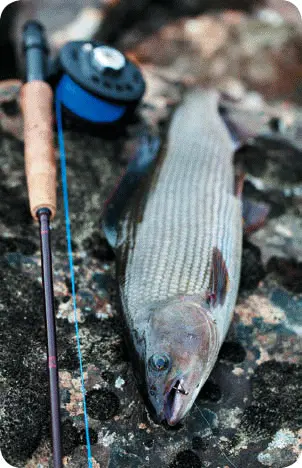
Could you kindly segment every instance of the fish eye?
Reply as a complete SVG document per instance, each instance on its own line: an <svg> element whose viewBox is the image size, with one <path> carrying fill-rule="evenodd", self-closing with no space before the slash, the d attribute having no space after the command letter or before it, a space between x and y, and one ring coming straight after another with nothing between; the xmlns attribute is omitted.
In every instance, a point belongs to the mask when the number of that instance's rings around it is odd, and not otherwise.
<svg viewBox="0 0 302 468"><path fill-rule="evenodd" d="M152 369L160 372L168 369L170 365L170 359L168 355L163 353L161 354L156 353L151 356L149 360L149 364Z"/></svg>

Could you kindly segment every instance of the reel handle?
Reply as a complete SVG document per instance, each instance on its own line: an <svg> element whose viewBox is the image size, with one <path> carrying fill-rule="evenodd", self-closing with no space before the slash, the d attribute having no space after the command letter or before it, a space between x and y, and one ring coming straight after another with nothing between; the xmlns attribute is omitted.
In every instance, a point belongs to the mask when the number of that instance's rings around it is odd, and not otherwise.
<svg viewBox="0 0 302 468"><path fill-rule="evenodd" d="M43 28L40 24L34 21L30 21L24 26L23 37L23 45L25 54L27 83L23 85L21 92L21 105L24 117L25 168L29 198L31 215L36 221L38 218L37 213L40 208L49 208L52 219L56 213L56 163L53 139L53 118L52 114L53 100L53 92L50 86L45 80L46 72L47 46Z"/></svg>

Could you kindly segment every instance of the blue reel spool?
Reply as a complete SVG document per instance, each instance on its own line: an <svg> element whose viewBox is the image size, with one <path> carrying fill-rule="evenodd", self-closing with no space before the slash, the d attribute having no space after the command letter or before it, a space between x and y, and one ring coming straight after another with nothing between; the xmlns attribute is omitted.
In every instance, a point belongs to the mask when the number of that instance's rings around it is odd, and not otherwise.
<svg viewBox="0 0 302 468"><path fill-rule="evenodd" d="M97 125L114 125L126 121L133 113L145 90L145 83L139 68L131 62L120 52L113 48L97 42L76 41L67 43L61 50L55 65L55 71L49 79L55 87L57 96L64 108L68 113L84 122Z"/></svg>

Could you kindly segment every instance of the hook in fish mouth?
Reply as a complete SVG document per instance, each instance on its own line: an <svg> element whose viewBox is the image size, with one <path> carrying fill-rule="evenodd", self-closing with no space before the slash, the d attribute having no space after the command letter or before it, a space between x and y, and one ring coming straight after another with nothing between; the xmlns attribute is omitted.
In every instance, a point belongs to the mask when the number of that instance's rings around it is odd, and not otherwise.
<svg viewBox="0 0 302 468"><path fill-rule="evenodd" d="M172 426L176 425L182 418L185 414L186 402L186 398L189 394L189 391L185 388L184 383L184 379L177 377L172 384L166 394L164 406L164 412L165 418L168 424Z"/></svg>
<svg viewBox="0 0 302 468"><path fill-rule="evenodd" d="M175 385L175 386L171 388L174 390L175 390L180 393L184 395L188 395L189 393L183 386L182 382L179 380L178 380Z"/></svg>

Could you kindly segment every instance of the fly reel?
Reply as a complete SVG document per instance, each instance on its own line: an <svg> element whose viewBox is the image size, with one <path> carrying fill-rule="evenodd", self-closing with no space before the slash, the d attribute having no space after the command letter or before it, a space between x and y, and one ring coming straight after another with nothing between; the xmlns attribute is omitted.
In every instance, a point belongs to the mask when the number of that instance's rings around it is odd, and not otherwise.
<svg viewBox="0 0 302 468"><path fill-rule="evenodd" d="M49 80L55 90L56 94L64 109L64 114L83 123L107 127L125 124L132 116L145 91L145 82L139 69L135 64L128 60L124 54L109 46L96 42L76 41L67 43L61 50L57 58L52 65Z"/></svg>

